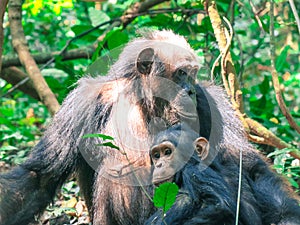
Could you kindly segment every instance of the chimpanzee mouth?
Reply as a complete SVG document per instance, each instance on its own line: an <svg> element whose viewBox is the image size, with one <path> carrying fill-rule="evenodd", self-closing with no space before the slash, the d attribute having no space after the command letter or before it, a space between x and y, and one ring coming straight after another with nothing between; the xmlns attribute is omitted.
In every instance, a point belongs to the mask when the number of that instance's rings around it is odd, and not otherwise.
<svg viewBox="0 0 300 225"><path fill-rule="evenodd" d="M157 187L164 183L169 182L173 182L174 178L174 176L171 176L171 177L164 180L154 181L153 180L153 184Z"/></svg>

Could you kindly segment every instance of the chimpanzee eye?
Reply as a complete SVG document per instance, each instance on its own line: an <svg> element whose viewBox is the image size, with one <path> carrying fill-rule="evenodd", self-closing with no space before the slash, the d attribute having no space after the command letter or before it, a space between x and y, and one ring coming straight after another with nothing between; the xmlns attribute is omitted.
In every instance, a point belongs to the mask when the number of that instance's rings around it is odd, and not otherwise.
<svg viewBox="0 0 300 225"><path fill-rule="evenodd" d="M177 74L180 76L186 76L187 74L187 72L183 69L178 69Z"/></svg>
<svg viewBox="0 0 300 225"><path fill-rule="evenodd" d="M160 157L160 153L159 152L155 152L153 155L154 160L155 159L159 159Z"/></svg>
<svg viewBox="0 0 300 225"><path fill-rule="evenodd" d="M166 148L165 151L165 155L171 155L172 154L172 150L170 148Z"/></svg>

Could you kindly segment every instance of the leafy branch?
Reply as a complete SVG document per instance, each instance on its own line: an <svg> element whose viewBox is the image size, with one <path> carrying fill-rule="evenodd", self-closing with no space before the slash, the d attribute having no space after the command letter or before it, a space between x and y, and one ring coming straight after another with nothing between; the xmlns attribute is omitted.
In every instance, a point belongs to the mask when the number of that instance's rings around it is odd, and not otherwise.
<svg viewBox="0 0 300 225"><path fill-rule="evenodd" d="M276 99L281 110L283 114L286 118L291 127L297 131L300 135L300 128L295 121L287 108L287 107L283 99L280 87L277 70L276 71L275 64L275 47L274 26L274 4L273 0L270 0L270 25L269 29L270 35L270 46L271 66L271 71L273 83L274 91L275 89Z"/></svg>
<svg viewBox="0 0 300 225"><path fill-rule="evenodd" d="M230 31L227 30L222 21L216 6L216 2L212 0L205 0L204 4L211 22L214 32L221 54L221 70L223 82L226 91L229 97L234 109L241 120L244 126L249 139L250 140L256 143L265 144L276 147L280 149L286 148L290 149L294 149L292 146L279 138L273 133L261 124L254 120L248 117L243 111L242 92L240 88L239 89L239 84L234 66L231 55L229 50L232 39L232 30L231 26L227 21L226 23ZM289 153L295 158L300 159L300 155L299 151L294 151L294 150ZM273 82L274 87L279 86L275 78L275 82ZM293 127L297 128L293 124L292 128Z"/></svg>

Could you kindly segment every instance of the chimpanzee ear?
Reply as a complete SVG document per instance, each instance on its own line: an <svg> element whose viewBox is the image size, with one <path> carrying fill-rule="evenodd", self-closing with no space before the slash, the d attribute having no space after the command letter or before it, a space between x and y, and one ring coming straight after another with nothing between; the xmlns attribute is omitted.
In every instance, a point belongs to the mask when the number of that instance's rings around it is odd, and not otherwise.
<svg viewBox="0 0 300 225"><path fill-rule="evenodd" d="M209 151L209 143L206 138L202 137L200 137L196 139L194 143L195 149L196 150L198 154L201 159L202 160L206 159L207 155L208 157Z"/></svg>
<svg viewBox="0 0 300 225"><path fill-rule="evenodd" d="M152 65L154 61L154 49L152 48L144 48L139 54L137 58L137 63L136 61L137 70L142 74L148 75L151 71Z"/></svg>

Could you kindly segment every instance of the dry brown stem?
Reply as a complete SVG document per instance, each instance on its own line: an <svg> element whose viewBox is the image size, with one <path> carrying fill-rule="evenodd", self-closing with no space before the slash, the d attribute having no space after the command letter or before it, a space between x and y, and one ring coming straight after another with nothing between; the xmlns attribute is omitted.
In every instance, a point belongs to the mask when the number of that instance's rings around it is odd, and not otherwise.
<svg viewBox="0 0 300 225"><path fill-rule="evenodd" d="M61 61L70 60L84 58L91 58L96 48L94 45L89 45L89 46L81 48L75 49L70 50L65 52L61 57L62 57ZM60 55L60 52L55 52L51 53L44 53L32 54L32 56L37 64L43 64L47 62L52 59L52 58L57 56ZM6 56L2 57L2 68L5 68L13 66L22 66L22 65L18 56Z"/></svg>
<svg viewBox="0 0 300 225"><path fill-rule="evenodd" d="M59 109L59 104L54 94L51 90L47 84L40 71L36 63L30 54L27 44L21 20L22 16L22 0L10 0L8 13L11 31L12 39L13 46L17 53L19 57L20 61L25 68L28 75L32 81L35 88L41 100L45 105L49 111L52 115Z"/></svg>
<svg viewBox="0 0 300 225"><path fill-rule="evenodd" d="M2 69L2 73L0 74L0 78L4 79L5 80L9 83L13 85L17 84L18 83L29 76L25 73L23 71L16 67L8 67L10 68L6 68ZM19 87L20 90L34 98L38 100L40 100L39 96L35 89L31 80L27 82Z"/></svg>
<svg viewBox="0 0 300 225"><path fill-rule="evenodd" d="M275 92L276 99L281 110L283 114L286 118L287 119L290 126L294 129L300 134L300 128L295 121L289 111L283 99L281 91L279 82L278 75L275 65L275 57L276 59L275 51L275 47L274 26L274 5L273 1L270 1L270 46L271 66L271 70L273 85Z"/></svg>
<svg viewBox="0 0 300 225"><path fill-rule="evenodd" d="M223 83L226 91L229 96L234 109L235 109L236 113L241 120L245 128L245 130L250 140L256 143L271 145L280 149L287 148L291 148L292 146L282 140L275 135L261 124L248 117L243 112L242 92L239 87L239 83L237 79L236 73L229 49L230 49L230 44L232 40L232 29L230 23L229 25L226 19L225 21L227 25L231 31L229 32L223 24L221 18L219 14L216 6L216 2L212 0L205 0L205 7L207 11L210 18L216 39L222 56L221 63ZM291 152L290 154L294 157L300 159L300 152Z"/></svg>

